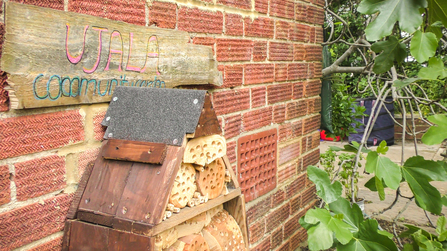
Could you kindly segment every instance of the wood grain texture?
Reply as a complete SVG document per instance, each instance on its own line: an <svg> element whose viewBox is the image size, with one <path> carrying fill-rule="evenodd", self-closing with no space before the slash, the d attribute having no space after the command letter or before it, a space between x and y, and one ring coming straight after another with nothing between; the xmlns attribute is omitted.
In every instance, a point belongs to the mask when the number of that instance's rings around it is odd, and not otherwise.
<svg viewBox="0 0 447 251"><path fill-rule="evenodd" d="M222 85L222 75L217 69L217 63L213 58L212 49L205 46L189 44L189 33L181 31L140 26L77 13L61 11L11 2L7 2L5 10L5 37L1 64L2 70L8 73L9 95L12 109L106 102L110 101L113 89L118 85L163 88L170 88L180 85L194 85L207 84Z"/></svg>
<svg viewBox="0 0 447 251"><path fill-rule="evenodd" d="M141 142L125 140L113 139L109 139L105 146L105 149L103 155L104 159L120 160L136 162L156 164L162 164L166 156L166 144L158 143L145 142Z"/></svg>
<svg viewBox="0 0 447 251"><path fill-rule="evenodd" d="M67 213L67 219L75 219L77 215L77 211L82 197L86 187L92 171L94 166L94 162L90 162L87 166L78 185L78 187L75 193L74 198Z"/></svg>
<svg viewBox="0 0 447 251"><path fill-rule="evenodd" d="M229 172L230 172L232 182L231 180L231 182L227 184L227 187L232 189L239 188L240 186L238 182L238 180L229 160L228 156L226 155L221 159L223 159L226 167Z"/></svg>
<svg viewBox="0 0 447 251"><path fill-rule="evenodd" d="M63 251L67 251L69 250L69 246L71 230L71 226L72 220L68 220L65 222L64 229L64 234L62 240L62 246L61 250Z"/></svg>
<svg viewBox="0 0 447 251"><path fill-rule="evenodd" d="M97 250L105 250L108 245L109 239L109 228L90 224L77 221L73 221L70 233L70 241L69 250L72 251Z"/></svg>
<svg viewBox="0 0 447 251"><path fill-rule="evenodd" d="M220 135L222 132L210 98L210 94L208 92L205 97L205 101L197 127L194 136L195 138L203 136L207 136L211 135L216 134Z"/></svg>
<svg viewBox="0 0 447 251"><path fill-rule="evenodd" d="M113 215L90 211L84 211L81 209L77 214L77 218L82 221L88 222L104 226L112 227L114 217Z"/></svg>
<svg viewBox="0 0 447 251"><path fill-rule="evenodd" d="M248 230L248 226L246 218L246 213L244 195L241 195L225 203L224 204L224 209L229 212L229 213L236 221L242 233L242 234L244 241L245 247L248 251L249 249Z"/></svg>
<svg viewBox="0 0 447 251"><path fill-rule="evenodd" d="M154 238L151 238L144 236L134 234L115 230L110 230L109 234L108 251L117 251L140 250L153 250Z"/></svg>

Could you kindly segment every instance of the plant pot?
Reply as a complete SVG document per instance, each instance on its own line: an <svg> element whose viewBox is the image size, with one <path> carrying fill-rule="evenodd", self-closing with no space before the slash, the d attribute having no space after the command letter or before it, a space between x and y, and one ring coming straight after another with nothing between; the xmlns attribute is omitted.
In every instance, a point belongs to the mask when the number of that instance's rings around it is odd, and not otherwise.
<svg viewBox="0 0 447 251"><path fill-rule="evenodd" d="M334 141L334 139L330 137L329 138L326 134L326 131L325 130L321 130L320 133L320 139L327 141ZM336 137L335 141L337 141L337 142L341 140L340 136L336 136L335 139Z"/></svg>
<svg viewBox="0 0 447 251"><path fill-rule="evenodd" d="M362 198L359 199L355 201L357 202L355 202L359 207L361 210L363 215L365 215L365 200Z"/></svg>

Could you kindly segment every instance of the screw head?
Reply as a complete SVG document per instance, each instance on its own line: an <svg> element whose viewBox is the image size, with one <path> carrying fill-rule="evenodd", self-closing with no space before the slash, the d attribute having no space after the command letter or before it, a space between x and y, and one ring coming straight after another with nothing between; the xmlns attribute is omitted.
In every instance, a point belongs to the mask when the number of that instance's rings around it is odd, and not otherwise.
<svg viewBox="0 0 447 251"><path fill-rule="evenodd" d="M174 139L173 142L173 144L177 144L178 143L178 139Z"/></svg>
<svg viewBox="0 0 447 251"><path fill-rule="evenodd" d="M113 136L113 133L109 133L108 136L109 138Z"/></svg>
<svg viewBox="0 0 447 251"><path fill-rule="evenodd" d="M193 103L196 104L198 103L198 99L194 99Z"/></svg>
<svg viewBox="0 0 447 251"><path fill-rule="evenodd" d="M114 97L113 100L113 101L117 101L118 99L118 97Z"/></svg>
<svg viewBox="0 0 447 251"><path fill-rule="evenodd" d="M110 121L110 119L112 118L108 117L107 116L106 121Z"/></svg>

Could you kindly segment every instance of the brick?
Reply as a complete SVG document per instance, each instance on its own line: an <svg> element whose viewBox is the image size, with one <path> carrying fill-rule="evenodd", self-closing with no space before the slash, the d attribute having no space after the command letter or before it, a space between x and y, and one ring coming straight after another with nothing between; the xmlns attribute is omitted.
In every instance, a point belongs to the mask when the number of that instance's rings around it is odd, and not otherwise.
<svg viewBox="0 0 447 251"><path fill-rule="evenodd" d="M242 86L243 80L243 69L244 69L243 65L221 65L218 67L222 67L223 80L223 84L220 88L229 88L238 86Z"/></svg>
<svg viewBox="0 0 447 251"><path fill-rule="evenodd" d="M267 238L265 239L260 243L254 247L250 248L250 251L262 251L271 250L270 247L270 238Z"/></svg>
<svg viewBox="0 0 447 251"><path fill-rule="evenodd" d="M28 250L30 251L58 251L62 249L62 237L59 237L45 243L39 245L31 249Z"/></svg>
<svg viewBox="0 0 447 251"><path fill-rule="evenodd" d="M230 141L232 142L227 142L227 155L229 159L230 163L232 163L236 162L236 142L234 141Z"/></svg>
<svg viewBox="0 0 447 251"><path fill-rule="evenodd" d="M294 19L295 12L294 5L294 1L292 0L271 0L270 3L270 15L278 17L281 17L290 19Z"/></svg>
<svg viewBox="0 0 447 251"><path fill-rule="evenodd" d="M249 237L250 243L251 244L253 244L257 242L264 236L265 232L265 220L263 219L261 219L257 221L249 226L249 233L250 239Z"/></svg>
<svg viewBox="0 0 447 251"><path fill-rule="evenodd" d="M286 199L285 195L285 191L281 189L280 189L274 193L271 197L271 207L273 208L277 206L278 205L282 204L285 200Z"/></svg>
<svg viewBox="0 0 447 251"><path fill-rule="evenodd" d="M279 141L281 142L296 138L302 136L302 122L301 120L291 123L287 123L279 126Z"/></svg>
<svg viewBox="0 0 447 251"><path fill-rule="evenodd" d="M217 116L218 115L226 114L230 113L250 109L250 93L249 89L239 89L237 90L233 90L218 92L213 93L213 105Z"/></svg>
<svg viewBox="0 0 447 251"><path fill-rule="evenodd" d="M93 120L93 127L94 139L99 141L103 140L105 134L106 128L106 127L101 125L101 123L103 120L106 114L106 111L99 111L98 113L94 115Z"/></svg>
<svg viewBox="0 0 447 251"><path fill-rule="evenodd" d="M308 61L321 61L322 59L322 46L318 45L306 45L305 49L306 51L306 56L305 60Z"/></svg>
<svg viewBox="0 0 447 251"><path fill-rule="evenodd" d="M294 61L301 61L305 60L306 55L305 46L304 44L294 44L293 51L293 55Z"/></svg>
<svg viewBox="0 0 447 251"><path fill-rule="evenodd" d="M307 174L305 173L302 174L286 187L286 193L288 198L290 198L298 194L298 192L304 189L306 185Z"/></svg>
<svg viewBox="0 0 447 251"><path fill-rule="evenodd" d="M4 166L0 166L0 205L6 204L6 203L10 202L11 198L10 189L10 178L9 167L6 165L2 165Z"/></svg>
<svg viewBox="0 0 447 251"><path fill-rule="evenodd" d="M177 6L176 5L172 3L154 1L150 6L149 9L149 25L154 25L158 27L163 28L175 29L176 25Z"/></svg>
<svg viewBox="0 0 447 251"><path fill-rule="evenodd" d="M306 142L305 147L306 148L302 148L302 152L305 152L313 150L315 148L319 147L320 143L320 133L317 131L306 137L307 139L307 143L303 137L303 142Z"/></svg>
<svg viewBox="0 0 447 251"><path fill-rule="evenodd" d="M217 60L221 62L236 61L250 61L253 50L253 41L249 40L235 39L217 39L216 48Z"/></svg>
<svg viewBox="0 0 447 251"><path fill-rule="evenodd" d="M7 80L6 72L0 71L0 112L5 112L9 110L9 97L8 92L4 89L7 85L6 79ZM0 23L0 31L3 29L4 25ZM3 39L2 40L1 38L0 43L3 43Z"/></svg>
<svg viewBox="0 0 447 251"><path fill-rule="evenodd" d="M315 43L320 44L324 42L324 37L323 33L324 31L322 27L315 27L315 32L316 34L315 39Z"/></svg>
<svg viewBox="0 0 447 251"><path fill-rule="evenodd" d="M267 214L267 213L270 209L270 203L271 199L269 195L268 197L264 198L263 198L260 200L253 206L248 209L246 215L248 224L250 224L254 222L258 219L262 217Z"/></svg>
<svg viewBox="0 0 447 251"><path fill-rule="evenodd" d="M259 86L261 87L257 87L251 88L251 96L252 108L261 107L261 106L265 106L266 102L266 87L264 86Z"/></svg>
<svg viewBox="0 0 447 251"><path fill-rule="evenodd" d="M278 164L281 165L285 163L295 159L299 157L301 153L301 146L300 142L294 142L290 144L279 148L279 160Z"/></svg>
<svg viewBox="0 0 447 251"><path fill-rule="evenodd" d="M305 242L307 238L307 233L306 229L302 228L301 229L291 236L289 241L290 245L290 250L298 250L299 246L300 248L301 243Z"/></svg>
<svg viewBox="0 0 447 251"><path fill-rule="evenodd" d="M312 44L316 42L316 31L315 27L311 27L309 30L309 43L313 43Z"/></svg>
<svg viewBox="0 0 447 251"><path fill-rule="evenodd" d="M292 97L292 85L288 83L286 84L281 84L271 85L267 87L267 91L268 103L271 104L284 101L290 100Z"/></svg>
<svg viewBox="0 0 447 251"><path fill-rule="evenodd" d="M291 25L290 23L285 21L277 20L276 23L276 27L275 38L278 39L282 39L287 40L289 37L289 30Z"/></svg>
<svg viewBox="0 0 447 251"><path fill-rule="evenodd" d="M289 251L290 249L290 245L289 240L287 241L280 246L280 247L275 250L276 251Z"/></svg>
<svg viewBox="0 0 447 251"><path fill-rule="evenodd" d="M23 162L15 164L15 182L17 189L17 200L22 201L55 191L61 189L65 186L65 159L66 158L55 155Z"/></svg>
<svg viewBox="0 0 447 251"><path fill-rule="evenodd" d="M272 232L271 237L271 248L273 249L279 246L283 241L283 230L282 226Z"/></svg>
<svg viewBox="0 0 447 251"><path fill-rule="evenodd" d="M288 80L291 81L301 79L306 79L308 75L308 64L304 63L289 63L288 66Z"/></svg>
<svg viewBox="0 0 447 251"><path fill-rule="evenodd" d="M300 117L306 115L307 109L307 102L303 100L302 100L294 102L288 103L287 102L286 109L286 120L288 120Z"/></svg>
<svg viewBox="0 0 447 251"><path fill-rule="evenodd" d="M274 38L274 23L273 19L267 18L262 18L264 17L261 18L257 18L253 21L249 18L245 18L244 22L245 26L244 32L245 36L252 37L253 37Z"/></svg>
<svg viewBox="0 0 447 251"><path fill-rule="evenodd" d="M286 204L274 210L274 211L267 215L266 220L266 232L269 233L279 225L281 225L289 216L289 205L287 202Z"/></svg>
<svg viewBox="0 0 447 251"><path fill-rule="evenodd" d="M265 61L267 58L267 42L265 41L254 41L253 54L253 61L257 62L261 61Z"/></svg>
<svg viewBox="0 0 447 251"><path fill-rule="evenodd" d="M306 43L310 41L310 33L311 27L307 25L301 24L291 24L290 26L289 35L289 39L293 41L302 42L306 42Z"/></svg>
<svg viewBox="0 0 447 251"><path fill-rule="evenodd" d="M268 107L259 109L255 110L252 110L243 114L243 131L247 132L250 131L266 126L270 125L272 121L272 107Z"/></svg>
<svg viewBox="0 0 447 251"><path fill-rule="evenodd" d="M308 204L317 199L316 194L316 187L317 186L313 185L312 186L303 191L302 196L302 206L300 207L303 207Z"/></svg>
<svg viewBox="0 0 447 251"><path fill-rule="evenodd" d="M321 111L321 97L315 97L317 98L309 99L308 102L308 114L317 113Z"/></svg>
<svg viewBox="0 0 447 251"><path fill-rule="evenodd" d="M320 156L320 152L319 149L316 149L309 153L308 153L304 156L303 157L303 169L307 170L307 167L310 165L316 165L319 161Z"/></svg>
<svg viewBox="0 0 447 251"><path fill-rule="evenodd" d="M304 84L303 82L293 83L293 93L292 95L293 99L299 99L303 98L304 94Z"/></svg>
<svg viewBox="0 0 447 251"><path fill-rule="evenodd" d="M83 152L78 155L78 178L80 179L82 176L88 164L95 161L97 158L99 154L100 148L98 147L99 148L94 148L87 150Z"/></svg>
<svg viewBox="0 0 447 251"><path fill-rule="evenodd" d="M285 104L279 104L281 105L277 105L273 106L273 122L279 124L284 122L285 120Z"/></svg>
<svg viewBox="0 0 447 251"><path fill-rule="evenodd" d="M293 59L293 44L289 43L288 43L269 42L269 60L274 61L292 61Z"/></svg>
<svg viewBox="0 0 447 251"><path fill-rule="evenodd" d="M290 202L290 214L292 215L299 211L301 207L301 194L298 194L290 199L289 204ZM294 232L289 232L290 230L288 226L284 227L286 228L288 233L287 232L287 237L288 237ZM294 220L292 219L296 217L297 216L295 216L290 220ZM291 224L293 224L292 222ZM286 224L287 226L287 223Z"/></svg>
<svg viewBox="0 0 447 251"><path fill-rule="evenodd" d="M242 16L241 15L233 14L225 14L225 35L242 36L244 33L244 21Z"/></svg>
<svg viewBox="0 0 447 251"><path fill-rule="evenodd" d="M307 22L307 11L309 7L309 5L301 2L297 2L295 5L295 19L296 21Z"/></svg>
<svg viewBox="0 0 447 251"><path fill-rule="evenodd" d="M304 122L303 129L303 133L304 135L317 130L320 128L320 122L321 118L320 114L310 117L305 119Z"/></svg>
<svg viewBox="0 0 447 251"><path fill-rule="evenodd" d="M209 47L212 48L213 54L214 56L215 52L214 46L216 43L216 39L215 39L212 37L194 37L193 40L193 44L204 45Z"/></svg>
<svg viewBox="0 0 447 251"><path fill-rule="evenodd" d="M268 12L269 0L255 0L255 10L261 13L265 13L266 14Z"/></svg>
<svg viewBox="0 0 447 251"><path fill-rule="evenodd" d="M67 145L73 144L84 140L84 128L83 126L84 120L78 110L71 110L52 113L25 116L2 119L0 121L0 149L3 149L0 153L0 159L18 156L58 148Z"/></svg>
<svg viewBox="0 0 447 251"><path fill-rule="evenodd" d="M320 62L314 62L309 64L309 75L308 73L309 78L321 78L322 76L322 63Z"/></svg>
<svg viewBox="0 0 447 251"><path fill-rule="evenodd" d="M65 218L73 197L72 194L63 194L45 200L41 203L35 203L30 205L15 209L11 211L0 214L0 231L3 235L0 235L0 246L6 250L10 250L27 244L60 231L63 230Z"/></svg>
<svg viewBox="0 0 447 251"><path fill-rule="evenodd" d="M224 134L226 139L229 139L239 135L241 133L242 129L242 118L241 114L237 114L237 115L230 116L226 116L224 119L225 123L224 130Z"/></svg>
<svg viewBox="0 0 447 251"><path fill-rule="evenodd" d="M217 0L217 4L220 4L229 6L241 9L251 10L251 0Z"/></svg>
<svg viewBox="0 0 447 251"><path fill-rule="evenodd" d="M12 0L12 2L17 2L23 4L34 5L36 6L50 8L60 10L64 10L64 0L49 0L45 1L37 0Z"/></svg>
<svg viewBox="0 0 447 251"><path fill-rule="evenodd" d="M288 77L288 65L286 64L275 64L275 81L279 82L286 81Z"/></svg>
<svg viewBox="0 0 447 251"><path fill-rule="evenodd" d="M178 29L183 31L203 33L221 34L223 30L223 16L222 12L211 12L202 10L195 8L191 8L181 7L178 12Z"/></svg>
<svg viewBox="0 0 447 251"><path fill-rule="evenodd" d="M247 64L244 68L244 82L246 85L255 84L270 83L274 81L274 65L272 64Z"/></svg>
<svg viewBox="0 0 447 251"><path fill-rule="evenodd" d="M68 3L68 11L72 12L76 12L84 14L96 16L113 20L121 21L133 24L140 25L144 26L146 24L145 17L145 1L135 0L124 1L118 0L111 0L107 1L99 0L70 0Z"/></svg>
<svg viewBox="0 0 447 251"><path fill-rule="evenodd" d="M286 165L284 168L278 171L278 175L277 179L278 184L280 184L286 181L291 178L295 177L295 176L297 173L296 169L297 169L295 162L290 164Z"/></svg>
<svg viewBox="0 0 447 251"><path fill-rule="evenodd" d="M324 9L320 7L309 5L307 9L307 21L310 23L319 25L323 25L324 23Z"/></svg>

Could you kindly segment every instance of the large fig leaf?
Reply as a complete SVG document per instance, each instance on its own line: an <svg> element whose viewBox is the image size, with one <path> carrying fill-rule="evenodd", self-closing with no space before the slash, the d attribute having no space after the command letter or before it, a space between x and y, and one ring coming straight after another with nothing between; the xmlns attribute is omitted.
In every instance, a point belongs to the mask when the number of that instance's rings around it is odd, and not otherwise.
<svg viewBox="0 0 447 251"><path fill-rule="evenodd" d="M404 44L399 42L399 40L394 36L390 36L388 40L375 43L371 46L372 50L377 53L381 54L375 58L375 63L373 69L374 72L378 74L384 73L391 69L395 62L400 63L406 58L406 49Z"/></svg>
<svg viewBox="0 0 447 251"><path fill-rule="evenodd" d="M373 14L380 12L376 19L368 25L365 31L367 39L371 41L376 41L391 34L393 28L396 22L398 22L401 29L409 33L413 33L417 27L421 25L423 20L421 15L419 9L427 7L427 0L363 0L358 7L358 11L364 14Z"/></svg>
<svg viewBox="0 0 447 251"><path fill-rule="evenodd" d="M354 238L345 246L343 247L339 244L336 250L357 251L370 251L374 250L389 251L396 251L398 250L394 242L386 236L379 233L378 230L378 224L376 220L372 219L368 219L360 224L360 228L358 233L354 234Z"/></svg>
<svg viewBox="0 0 447 251"><path fill-rule="evenodd" d="M437 80L438 78L442 79L446 77L447 77L447 71L442 60L434 57L430 58L430 59L428 63L428 67L421 68L418 74L419 79L432 80Z"/></svg>
<svg viewBox="0 0 447 251"><path fill-rule="evenodd" d="M343 220L346 223L351 227L351 232L357 232L359 231L360 223L363 222L363 215L361 210L357 204L352 204L347 200L343 198L339 198L338 200L329 204L329 209L336 214L340 214L344 215Z"/></svg>
<svg viewBox="0 0 447 251"><path fill-rule="evenodd" d="M427 132L423 135L422 139L421 139L424 144L430 145L439 144L447 138L447 116L439 114L428 117L427 119L431 122L437 125L435 126L431 126Z"/></svg>
<svg viewBox="0 0 447 251"><path fill-rule="evenodd" d="M445 241L447 238L447 230L446 228L447 220L445 216L442 216L438 218L437 222L437 226L436 231L438 235L438 240L441 241Z"/></svg>
<svg viewBox="0 0 447 251"><path fill-rule="evenodd" d="M374 173L377 178L381 181L383 180L386 185L395 191L398 187L402 178L400 167L388 158L383 156L379 156L377 152L371 151L373 152L368 153L365 166L365 170L370 173Z"/></svg>
<svg viewBox="0 0 447 251"><path fill-rule="evenodd" d="M436 22L437 21L441 21L446 28L447 26L447 1L443 0L428 0L428 13L429 23L432 24Z"/></svg>
<svg viewBox="0 0 447 251"><path fill-rule="evenodd" d="M430 32L426 32L424 33L419 30L415 32L410 44L410 51L412 55L418 62L422 63L428 60L435 55L437 47L438 47L438 39L435 34Z"/></svg>
<svg viewBox="0 0 447 251"><path fill-rule="evenodd" d="M317 195L323 199L327 204L337 200L341 196L342 192L342 186L340 182L336 181L332 184L328 174L323 170L322 170L317 167L313 166L309 166L307 169L307 173L310 180L316 185Z"/></svg>

